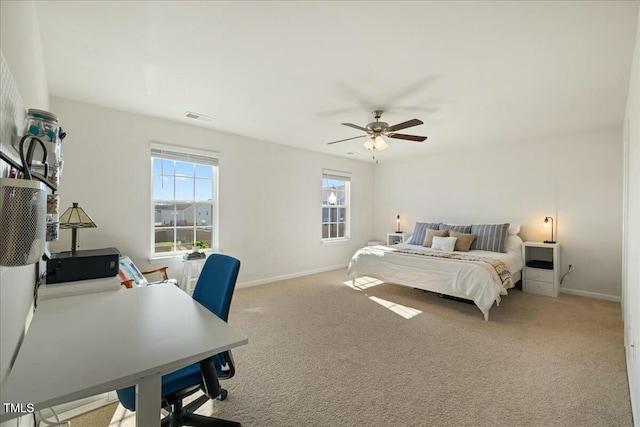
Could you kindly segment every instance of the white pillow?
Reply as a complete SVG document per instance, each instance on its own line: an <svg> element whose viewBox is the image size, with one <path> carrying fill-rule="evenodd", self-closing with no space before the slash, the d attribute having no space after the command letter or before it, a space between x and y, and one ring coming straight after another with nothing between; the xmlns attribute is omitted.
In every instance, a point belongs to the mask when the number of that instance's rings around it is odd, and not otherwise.
<svg viewBox="0 0 640 427"><path fill-rule="evenodd" d="M435 250L439 250L449 252L453 252L457 238L455 237L446 237L434 236L432 243L431 248Z"/></svg>
<svg viewBox="0 0 640 427"><path fill-rule="evenodd" d="M523 241L518 235L510 234L509 233L506 237L505 242L505 251L508 252L514 252L512 251L520 252Z"/></svg>
<svg viewBox="0 0 640 427"><path fill-rule="evenodd" d="M518 224L510 224L508 228L507 234L510 235L516 235L519 233L520 229L520 225Z"/></svg>

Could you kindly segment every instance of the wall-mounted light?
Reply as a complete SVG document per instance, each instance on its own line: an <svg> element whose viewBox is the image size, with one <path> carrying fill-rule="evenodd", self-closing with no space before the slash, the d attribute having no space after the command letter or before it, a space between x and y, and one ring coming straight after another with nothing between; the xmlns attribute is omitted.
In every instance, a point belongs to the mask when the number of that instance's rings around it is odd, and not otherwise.
<svg viewBox="0 0 640 427"><path fill-rule="evenodd" d="M545 240L544 243L552 243L550 244L556 243L554 239L553 220L553 218L548 216L544 218L543 225L544 228L551 228L551 239L549 240Z"/></svg>

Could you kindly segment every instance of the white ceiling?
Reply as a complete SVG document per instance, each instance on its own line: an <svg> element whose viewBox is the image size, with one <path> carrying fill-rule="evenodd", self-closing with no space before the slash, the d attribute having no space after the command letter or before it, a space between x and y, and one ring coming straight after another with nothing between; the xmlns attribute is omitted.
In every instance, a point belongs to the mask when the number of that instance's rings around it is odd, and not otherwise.
<svg viewBox="0 0 640 427"><path fill-rule="evenodd" d="M353 158L371 161L360 139L328 146L327 142L359 135L357 130L339 125L346 121L363 126L371 121L373 109L384 109L383 121L393 124L417 117L425 124L401 132L429 136L423 144L391 139L389 149L379 154L381 162L461 145L534 141L542 137L583 132L623 124L639 2L515 2L166 2L41 2L37 3L51 95L203 126L281 144L343 156L348 152L359 152ZM216 118L209 124L182 117L187 110Z"/></svg>

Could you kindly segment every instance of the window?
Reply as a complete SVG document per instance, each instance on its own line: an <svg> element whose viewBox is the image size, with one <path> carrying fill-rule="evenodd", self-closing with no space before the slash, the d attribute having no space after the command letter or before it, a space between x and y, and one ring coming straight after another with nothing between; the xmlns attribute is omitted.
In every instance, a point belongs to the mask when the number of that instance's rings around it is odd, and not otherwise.
<svg viewBox="0 0 640 427"><path fill-rule="evenodd" d="M322 188L322 240L344 239L350 237L350 177L348 173L328 171L323 171Z"/></svg>
<svg viewBox="0 0 640 427"><path fill-rule="evenodd" d="M151 143L152 183L151 201L152 209L152 256L177 254L192 249L196 241L203 241L209 248L217 249L218 241L218 199L218 159L213 154L180 147L169 146Z"/></svg>

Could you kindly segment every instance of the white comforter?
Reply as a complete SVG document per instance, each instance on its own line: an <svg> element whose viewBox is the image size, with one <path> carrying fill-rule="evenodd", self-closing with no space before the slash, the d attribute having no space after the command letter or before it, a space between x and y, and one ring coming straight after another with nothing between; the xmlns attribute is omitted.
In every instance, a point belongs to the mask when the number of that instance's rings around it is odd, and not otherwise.
<svg viewBox="0 0 640 427"><path fill-rule="evenodd" d="M513 287L512 283L504 287L494 268L489 263L438 258L397 252L396 249L409 249L413 251L432 252L432 249L410 244L400 244L392 246L374 246L362 248L354 254L348 268L349 274L357 276L368 276L389 282L473 300L488 320L488 311L494 302L500 303L500 295L507 295L507 288ZM473 250L468 254L496 258L502 260L512 274L520 270L524 267L521 250L513 249L506 253Z"/></svg>

